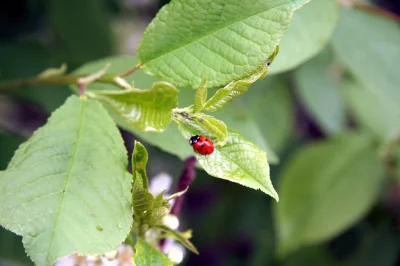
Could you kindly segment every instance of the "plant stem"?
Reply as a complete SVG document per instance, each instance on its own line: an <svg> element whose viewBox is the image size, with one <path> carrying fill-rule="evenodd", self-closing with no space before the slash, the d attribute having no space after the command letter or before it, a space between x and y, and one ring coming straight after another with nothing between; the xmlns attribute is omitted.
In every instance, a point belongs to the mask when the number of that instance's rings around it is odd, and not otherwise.
<svg viewBox="0 0 400 266"><path fill-rule="evenodd" d="M132 74L137 71L140 67L140 64L138 64L133 68L131 69L126 72L119 75L121 77L126 77Z"/></svg>
<svg viewBox="0 0 400 266"><path fill-rule="evenodd" d="M79 84L78 79L89 76L85 74L83 75L70 74L72 75L62 75L46 77L33 77L25 79L21 79L0 83L0 92L10 92L20 88L25 87L41 85L74 85ZM110 74L106 74L97 79L94 83L99 83L112 84L124 90L128 88L122 84L122 83L118 81L119 76Z"/></svg>
<svg viewBox="0 0 400 266"><path fill-rule="evenodd" d="M197 163L196 157L192 156L185 161L185 166L183 171L179 179L177 190L177 192L179 192L183 191L188 187L189 187L194 180L196 176L196 171L195 167L196 161ZM181 212L182 206L186 195L182 195L176 199L171 209L170 213L178 217L179 217Z"/></svg>

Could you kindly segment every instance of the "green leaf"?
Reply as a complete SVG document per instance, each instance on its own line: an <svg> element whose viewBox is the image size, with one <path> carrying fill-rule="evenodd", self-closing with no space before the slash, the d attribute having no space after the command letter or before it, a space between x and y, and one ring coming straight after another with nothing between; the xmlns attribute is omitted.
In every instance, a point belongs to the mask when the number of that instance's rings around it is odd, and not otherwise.
<svg viewBox="0 0 400 266"><path fill-rule="evenodd" d="M67 66L64 62L59 68L50 68L46 69L41 73L37 76L40 78L46 78L63 75L67 70Z"/></svg>
<svg viewBox="0 0 400 266"><path fill-rule="evenodd" d="M133 255L133 260L136 266L174 266L171 262L166 256L149 244L145 242L142 238L138 238L137 243L135 246L135 250L136 250L134 257Z"/></svg>
<svg viewBox="0 0 400 266"><path fill-rule="evenodd" d="M143 69L150 74L171 82L179 87L197 88L202 81L204 77L208 77L207 87L215 87L248 76L256 71L274 51L289 25L294 11L309 1L307 0L278 0L274 1L254 0L249 1L233 0L206 0L202 1L192 0L174 0L162 8L146 30L138 50L138 57Z"/></svg>
<svg viewBox="0 0 400 266"><path fill-rule="evenodd" d="M132 156L132 172L134 177L133 181L134 183L136 179L135 177L136 173L138 173L142 179L143 188L147 189L148 187L148 179L146 171L146 168L148 160L148 154L146 149L140 142L136 141L135 140L134 147L134 148Z"/></svg>
<svg viewBox="0 0 400 266"><path fill-rule="evenodd" d="M250 86L259 79L267 74L269 70L269 66L262 65L264 66L257 72L243 79L237 81L233 81L228 84L223 88L219 89L205 104L204 109L207 111L213 112L223 108L223 107L231 102L236 98L246 93Z"/></svg>
<svg viewBox="0 0 400 266"><path fill-rule="evenodd" d="M198 89L196 90L196 94L194 104L194 110L193 108L194 113L200 112L202 110L207 99L207 78L203 80Z"/></svg>
<svg viewBox="0 0 400 266"><path fill-rule="evenodd" d="M179 232L172 229L164 225L156 225L153 227L157 228L166 233L167 234L163 236L170 237L171 237L178 241L191 251L196 254L199 255L199 253L195 246L186 238Z"/></svg>
<svg viewBox="0 0 400 266"><path fill-rule="evenodd" d="M166 215L170 212L171 207L168 201L164 199L164 192L162 192L154 198L154 201L152 202L152 206L150 210L147 214L147 221L148 219L150 225L158 224L160 220Z"/></svg>
<svg viewBox="0 0 400 266"><path fill-rule="evenodd" d="M338 81L339 77L335 77L335 72L334 65L330 51L326 49L319 55L297 69L295 73L295 77L297 84L296 88L299 96L303 103L305 108L325 133L333 135L341 132L345 127L345 112L344 105L340 96L340 93Z"/></svg>
<svg viewBox="0 0 400 266"><path fill-rule="evenodd" d="M148 190L148 180L146 172L146 168L148 159L148 153L144 146L139 142L135 142L132 158L132 169L134 184L133 182L132 201L134 211L135 219L139 227L139 235L140 235L143 225L151 225L159 223L162 217L169 213L170 209L170 206L167 200L163 198L164 192L158 195L154 198L152 194Z"/></svg>
<svg viewBox="0 0 400 266"><path fill-rule="evenodd" d="M134 181L132 193L132 203L136 222L141 226L143 224L148 222L145 218L148 211L151 211L151 207L154 200L154 199L151 193L146 189L144 187L143 181L145 178L141 176L138 172L134 172L133 174L134 178L133 177Z"/></svg>
<svg viewBox="0 0 400 266"><path fill-rule="evenodd" d="M313 143L299 151L290 163L286 165L279 187L279 191L282 200L276 207L276 223L278 230L279 253L283 255L293 251L299 247L318 243L332 238L362 218L376 201L383 186L384 177L383 170L372 145L371 140L368 136L353 133L341 134L329 141Z"/></svg>
<svg viewBox="0 0 400 266"><path fill-rule="evenodd" d="M264 80L260 80L254 83L249 91L222 109L214 113L215 117L223 121L230 128L240 132L246 138L254 142L263 150L267 151L267 158L269 163L277 163L279 160L274 150L282 150L292 134L294 122L293 107L290 93L287 87L281 80L276 77L270 77ZM177 148L183 154L191 155L191 149L187 149L186 145L179 146L179 132L170 126L168 137L173 138ZM194 96L193 90L181 90L179 96L179 102L181 106L190 105Z"/></svg>
<svg viewBox="0 0 400 266"><path fill-rule="evenodd" d="M22 236L25 249L36 265L51 265L59 258L78 252L82 254L100 254L111 250L123 241L128 233L132 223L131 208L131 179L126 171L127 157L123 141L116 126L99 102L88 100L81 100L76 96L71 96L64 105L55 111L45 126L37 130L29 140L20 146L6 170L0 173L0 225Z"/></svg>
<svg viewBox="0 0 400 266"><path fill-rule="evenodd" d="M178 90L170 84L163 82L155 82L151 90L140 90L136 89L121 91L93 91L87 92L87 95L106 103L111 106L111 108L132 126L144 131L151 131L160 132L164 130L171 120L172 109L178 106Z"/></svg>
<svg viewBox="0 0 400 266"><path fill-rule="evenodd" d="M278 195L274 189L270 179L269 166L267 162L266 153L251 142L245 139L238 133L229 130L228 141L223 147L216 146L214 152L210 155L206 156L195 153L195 155L199 163L208 174L215 177L238 183L240 184L257 190L258 189L271 196L278 201L279 199ZM195 132L189 131L185 128L180 127L181 132L184 137L188 139Z"/></svg>
<svg viewBox="0 0 400 266"><path fill-rule="evenodd" d="M400 133L400 108L397 102L393 102L392 99L388 98L386 94L382 93L376 93L373 91L366 89L355 81L346 81L342 83L341 91L344 99L349 106L357 122L359 123L382 140L385 140L394 135Z"/></svg>
<svg viewBox="0 0 400 266"><path fill-rule="evenodd" d="M294 68L318 54L330 40L337 23L338 12L337 3L331 0L315 0L317 1L312 1L294 14L292 22L288 30L283 37L280 46L280 52L271 68L271 73L274 74L284 72Z"/></svg>
<svg viewBox="0 0 400 266"><path fill-rule="evenodd" d="M244 137L253 141L262 149L267 151L268 163L276 163L280 160L274 151L281 151L290 138L293 128L294 123L293 106L290 93L287 87L282 81L275 78L269 77L268 79L256 82L247 93L243 95L219 112L214 115L225 122L229 128L239 131Z"/></svg>
<svg viewBox="0 0 400 266"><path fill-rule="evenodd" d="M193 114L184 110L186 109L180 109L174 113L174 120L179 126L181 128L192 133L192 135L205 135L213 141L217 143L215 145L224 146L228 139L228 130L224 122L207 115L201 113Z"/></svg>
<svg viewBox="0 0 400 266"><path fill-rule="evenodd" d="M400 29L398 23L382 16L377 16L363 11L348 9L342 9L340 15L339 23L332 40L334 51L339 58L365 90L369 91L381 101L383 100L388 104L395 107L400 101L400 92L399 88L400 80L400 76L398 73L398 67L400 55L399 42L400 44Z"/></svg>
<svg viewBox="0 0 400 266"><path fill-rule="evenodd" d="M126 130L131 132L145 141L165 151L177 156L183 160L192 154L192 150L187 148L190 147L187 141L183 141L180 133L175 124L169 124L163 133L155 132L143 132L132 126L113 111L109 106L105 104L106 108L119 126ZM96 61L89 63L78 69L75 73L80 74L87 74L95 72L102 68L106 64L110 63L110 67L106 70L108 74L116 74L125 72L137 64L135 57L118 56L116 57L112 57ZM157 81L155 78L150 76L139 70L126 78L126 81L130 83L134 81L135 87L140 88L146 88L151 87L153 82ZM109 90L115 88L113 85L105 84L99 84L89 84L88 88L92 90ZM189 105L193 104L194 90L184 90L182 91L192 92Z"/></svg>

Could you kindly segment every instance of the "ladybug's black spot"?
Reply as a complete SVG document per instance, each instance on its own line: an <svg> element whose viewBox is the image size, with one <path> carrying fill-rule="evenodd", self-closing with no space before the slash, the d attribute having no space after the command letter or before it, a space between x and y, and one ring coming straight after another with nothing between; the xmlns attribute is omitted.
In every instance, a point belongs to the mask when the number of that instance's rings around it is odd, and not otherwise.
<svg viewBox="0 0 400 266"><path fill-rule="evenodd" d="M206 141L208 141L207 137L205 140Z"/></svg>
<svg viewBox="0 0 400 266"><path fill-rule="evenodd" d="M201 146L203 149L204 145L204 144L202 144Z"/></svg>

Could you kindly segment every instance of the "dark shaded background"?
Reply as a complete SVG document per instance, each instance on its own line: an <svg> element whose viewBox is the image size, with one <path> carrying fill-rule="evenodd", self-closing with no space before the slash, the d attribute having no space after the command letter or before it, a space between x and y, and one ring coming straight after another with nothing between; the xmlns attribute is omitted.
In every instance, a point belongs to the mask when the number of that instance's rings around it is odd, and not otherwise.
<svg viewBox="0 0 400 266"><path fill-rule="evenodd" d="M198 171L197 179L187 195L182 218L183 228L192 228L194 232L193 241L200 251L200 256L188 255L186 265L361 265L400 265L398 252L400 247L398 233L394 226L376 227L375 217L379 216L382 225L382 219L393 225L393 211L379 205L366 219L326 245L302 249L283 261L274 260L274 233L270 208L271 200L264 195L231 183L210 178L203 171ZM73 70L86 62L115 54L134 54L142 33L148 23L166 1L156 0L22 0L6 1L1 2L0 15L0 80L5 80L36 75L46 68L60 65L64 62ZM5 169L15 150L36 128L44 124L51 111L63 103L65 99L71 92L68 87L59 86L30 88L6 95L0 95L0 169ZM32 264L24 253L20 238L0 227L0 265L15 263L28 265ZM298 104L297 111L297 126L296 135L284 154L281 154L281 160L285 161L285 155L305 140L325 137ZM183 162L146 144L150 154L149 175L153 176L162 170L177 178L183 167ZM376 0L377 4L400 15L400 0ZM127 144L132 143L134 136L126 132L122 132ZM279 166L274 166L271 171L279 173ZM127 145L130 152L133 146Z"/></svg>

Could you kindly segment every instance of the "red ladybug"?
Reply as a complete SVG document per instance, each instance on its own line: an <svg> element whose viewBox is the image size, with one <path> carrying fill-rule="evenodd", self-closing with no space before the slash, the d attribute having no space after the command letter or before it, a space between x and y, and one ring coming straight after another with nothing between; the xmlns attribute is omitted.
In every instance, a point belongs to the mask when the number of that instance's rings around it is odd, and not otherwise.
<svg viewBox="0 0 400 266"><path fill-rule="evenodd" d="M202 155L208 155L213 153L214 151L214 145L211 139L208 138L204 136L194 135L196 136L192 136L189 141L189 144L193 146L193 150Z"/></svg>

